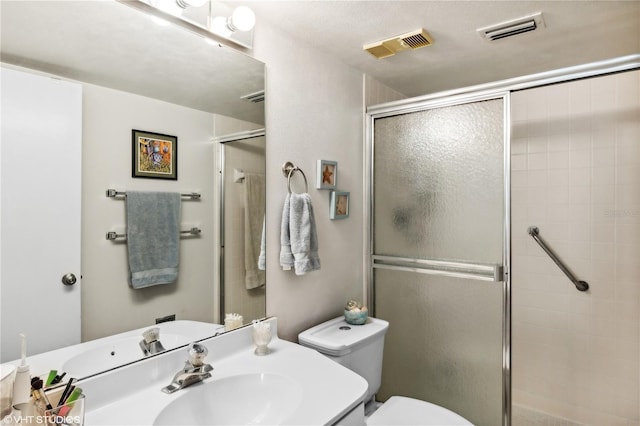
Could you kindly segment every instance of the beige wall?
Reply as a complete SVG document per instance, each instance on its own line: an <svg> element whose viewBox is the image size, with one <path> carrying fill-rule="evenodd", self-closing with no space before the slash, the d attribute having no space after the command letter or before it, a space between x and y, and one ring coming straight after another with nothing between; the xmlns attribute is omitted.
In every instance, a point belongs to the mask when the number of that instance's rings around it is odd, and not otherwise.
<svg viewBox="0 0 640 426"><path fill-rule="evenodd" d="M278 316L279 335L283 338L295 341L299 332L311 326L341 314L345 303L352 298L362 299L362 238L363 234L362 187L363 160L362 155L362 74L319 51L296 42L294 38L281 33L259 22L256 27L253 56L267 64L266 110L267 146L266 150L267 206L267 315ZM291 161L302 169L307 177L315 215L319 242L319 252L322 268L298 277L291 271L282 271L279 265L279 235L282 207L288 189L280 167L287 161ZM318 159L338 161L338 189L351 192L351 210L349 219L335 221L329 220L329 191L314 189L316 163ZM296 175L294 184L300 192L301 175Z"/></svg>
<svg viewBox="0 0 640 426"><path fill-rule="evenodd" d="M84 84L83 112L82 241L82 337L83 341L153 324L157 317L176 313L176 319L214 321L213 253L214 243L213 218L213 177L214 171L212 142L214 118L211 114L127 93L90 85ZM105 234L109 231L125 232L125 202L121 199L106 198L105 191L109 188L125 191L139 190L190 192L201 192L202 201L183 201L182 206L182 221L184 230L197 225L202 231L201 237L180 240L180 275L177 283L132 291L128 284L128 266L125 242L106 241ZM131 129L139 129L178 136L178 181L131 178Z"/></svg>
<svg viewBox="0 0 640 426"><path fill-rule="evenodd" d="M381 83L369 75L364 75L364 104L365 108L369 106L405 99L407 99L407 96Z"/></svg>
<svg viewBox="0 0 640 426"><path fill-rule="evenodd" d="M640 72L632 72L513 93L512 178L513 397L514 403L586 424L637 424L639 420L640 346L640 162ZM579 278L589 283L590 291L579 293L528 235L527 226L538 225L542 236Z"/></svg>

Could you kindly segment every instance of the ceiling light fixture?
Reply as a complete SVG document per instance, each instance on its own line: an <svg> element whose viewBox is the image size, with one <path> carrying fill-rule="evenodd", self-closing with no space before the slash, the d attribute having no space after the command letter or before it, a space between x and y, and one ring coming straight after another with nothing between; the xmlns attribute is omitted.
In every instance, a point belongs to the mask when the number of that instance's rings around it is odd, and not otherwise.
<svg viewBox="0 0 640 426"><path fill-rule="evenodd" d="M117 1L149 13L156 22L164 26L170 23L181 26L206 38L212 39L215 43L225 45L228 40L238 46L250 49L253 47L253 29L256 23L256 15L248 6L239 6L234 8L223 1L207 0L117 0Z"/></svg>

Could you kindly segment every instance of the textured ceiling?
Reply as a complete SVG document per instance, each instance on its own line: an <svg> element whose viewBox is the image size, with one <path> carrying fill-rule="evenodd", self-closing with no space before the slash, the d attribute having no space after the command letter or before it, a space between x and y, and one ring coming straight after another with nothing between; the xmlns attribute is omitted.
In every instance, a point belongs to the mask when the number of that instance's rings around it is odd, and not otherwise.
<svg viewBox="0 0 640 426"><path fill-rule="evenodd" d="M241 0L256 11L258 20L263 20L289 34L303 43L319 48L408 96L414 96L535 73L627 55L640 53L640 1L384 1L328 1L306 0L291 1ZM424 27L434 39L434 45L415 50L402 52L386 59L377 59L361 49L363 45L414 30ZM546 25L544 29L489 43L478 35L476 29L538 12L542 12Z"/></svg>
<svg viewBox="0 0 640 426"><path fill-rule="evenodd" d="M302 43L323 51L408 96L415 96L628 55L640 53L640 0L620 1L416 1L228 0L229 5L246 4L255 10L259 24L276 27ZM140 13L114 1L2 1L0 5L2 61L38 69L203 110L220 113L255 122L263 122L263 104L249 106L238 97L263 87L263 64L229 48L207 45L198 37L174 27L159 27ZM433 38L434 45L378 60L362 49L362 45L418 29L425 28ZM544 29L489 43L477 34L475 29L537 12L542 11L546 25Z"/></svg>

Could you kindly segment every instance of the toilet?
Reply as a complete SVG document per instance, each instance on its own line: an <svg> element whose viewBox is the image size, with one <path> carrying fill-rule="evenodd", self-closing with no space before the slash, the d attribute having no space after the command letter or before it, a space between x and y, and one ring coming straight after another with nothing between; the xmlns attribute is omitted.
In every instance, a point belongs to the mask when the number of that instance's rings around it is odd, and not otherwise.
<svg viewBox="0 0 640 426"><path fill-rule="evenodd" d="M369 317L364 325L351 325L341 316L311 328L299 334L298 339L301 345L314 349L338 363L355 372L367 380L368 388L364 401L368 411L371 406L376 404L374 397L381 384L381 379L384 339L388 326L388 322L380 319ZM461 416L438 405L416 399L399 396L392 396L369 416L366 422L367 426L380 425L473 425Z"/></svg>

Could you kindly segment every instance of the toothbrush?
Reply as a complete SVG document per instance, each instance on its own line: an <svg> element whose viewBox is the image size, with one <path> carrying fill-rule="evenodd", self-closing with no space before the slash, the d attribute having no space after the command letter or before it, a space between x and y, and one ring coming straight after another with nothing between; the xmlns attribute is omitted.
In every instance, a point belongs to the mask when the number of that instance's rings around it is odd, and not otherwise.
<svg viewBox="0 0 640 426"><path fill-rule="evenodd" d="M45 386L49 386L54 383L53 382L57 376L57 370L53 369L55 370L51 370L49 374L45 383Z"/></svg>

